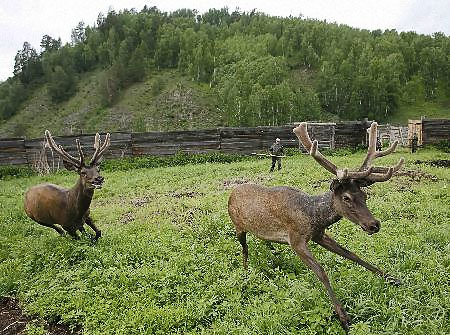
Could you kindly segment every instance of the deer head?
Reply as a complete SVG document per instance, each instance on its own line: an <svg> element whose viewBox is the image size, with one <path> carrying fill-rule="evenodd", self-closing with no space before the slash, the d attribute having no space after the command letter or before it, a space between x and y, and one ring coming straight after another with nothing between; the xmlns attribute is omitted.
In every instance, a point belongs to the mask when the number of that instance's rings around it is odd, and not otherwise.
<svg viewBox="0 0 450 335"><path fill-rule="evenodd" d="M99 169L99 164L103 154L110 144L110 133L106 134L104 142L102 144L100 136L97 132L95 138L94 147L95 151L89 164L86 165L82 148L79 139L76 139L77 148L79 155L78 159L66 152L62 147L55 142L50 132L46 129L45 134L46 138L50 147L58 153L63 160L63 163L66 169L76 171L79 175L82 186L87 189L101 189L104 179L100 174Z"/></svg>
<svg viewBox="0 0 450 335"><path fill-rule="evenodd" d="M374 159L385 156L393 152L397 145L397 141L392 144L389 148L383 151L376 151L376 145L377 123L373 122L370 127L368 152L362 164L358 170L352 171L346 168L340 169L321 154L318 149L318 144L317 140L311 141L307 131L307 124L304 122L297 126L293 131L312 157L323 167L337 177L330 185L333 199L333 207L338 214L361 226L363 230L370 234L378 232L380 228L380 222L374 218L372 214L367 207L366 201L367 196L361 188L375 183L389 180L395 172L399 170L404 162L402 157L396 165L389 167L382 167L372 166L371 164Z"/></svg>

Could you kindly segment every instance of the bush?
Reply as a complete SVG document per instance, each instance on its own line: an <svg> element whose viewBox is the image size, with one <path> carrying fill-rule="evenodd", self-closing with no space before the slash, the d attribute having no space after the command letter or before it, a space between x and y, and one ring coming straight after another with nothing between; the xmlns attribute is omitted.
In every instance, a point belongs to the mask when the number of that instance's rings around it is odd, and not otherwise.
<svg viewBox="0 0 450 335"><path fill-rule="evenodd" d="M252 159L252 157L248 156L233 154L214 153L200 154L190 154L182 152L178 152L177 154L163 157L159 156L126 157L125 158L109 160L102 163L102 170L109 171L124 171L142 168L151 168L175 166L180 166L190 164L219 163L229 163L243 161Z"/></svg>
<svg viewBox="0 0 450 335"><path fill-rule="evenodd" d="M24 166L0 166L0 180L18 177L28 177L36 174L31 168Z"/></svg>
<svg viewBox="0 0 450 335"><path fill-rule="evenodd" d="M434 145L436 149L437 149L446 153L450 153L450 141L448 140L443 140L438 143Z"/></svg>

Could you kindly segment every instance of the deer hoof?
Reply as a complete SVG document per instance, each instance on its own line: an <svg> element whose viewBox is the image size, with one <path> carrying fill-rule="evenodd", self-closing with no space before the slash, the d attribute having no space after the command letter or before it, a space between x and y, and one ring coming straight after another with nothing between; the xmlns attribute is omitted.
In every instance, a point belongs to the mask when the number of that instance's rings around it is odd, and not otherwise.
<svg viewBox="0 0 450 335"><path fill-rule="evenodd" d="M340 305L336 310L336 311L338 314L338 316L342 327L347 333L350 329L351 320L350 318L345 311Z"/></svg>
<svg viewBox="0 0 450 335"><path fill-rule="evenodd" d="M341 325L343 329L344 329L346 333L348 333L350 329L350 322L346 321L341 321Z"/></svg>
<svg viewBox="0 0 450 335"><path fill-rule="evenodd" d="M94 238L94 241L97 241L101 236L101 231L97 231L99 232L96 232L96 234Z"/></svg>
<svg viewBox="0 0 450 335"><path fill-rule="evenodd" d="M401 280L392 276L388 275L386 275L385 278L386 281L391 284L395 286L400 286L402 284Z"/></svg>
<svg viewBox="0 0 450 335"><path fill-rule="evenodd" d="M349 317L343 318L340 317L340 321L342 328L346 331L344 332L349 332L350 328L350 322L351 324Z"/></svg>
<svg viewBox="0 0 450 335"><path fill-rule="evenodd" d="M344 328L345 332L348 332L350 329L351 320L350 318L342 307L343 306L338 305L337 307L336 305L336 312L339 318L339 320L341 323L342 328Z"/></svg>

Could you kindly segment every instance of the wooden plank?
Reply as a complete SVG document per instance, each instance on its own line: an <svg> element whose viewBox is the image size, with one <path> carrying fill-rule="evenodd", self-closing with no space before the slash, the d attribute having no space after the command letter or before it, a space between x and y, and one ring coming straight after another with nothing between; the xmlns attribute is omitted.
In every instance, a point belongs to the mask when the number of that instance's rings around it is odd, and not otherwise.
<svg viewBox="0 0 450 335"><path fill-rule="evenodd" d="M133 143L146 142L163 142L168 140L173 141L178 141L203 140L215 140L219 138L219 134L217 129L208 129L210 130L188 131L182 131L160 132L137 133L133 133L131 139Z"/></svg>
<svg viewBox="0 0 450 335"><path fill-rule="evenodd" d="M93 147L95 134L84 135L54 137L55 142L59 145L62 145L65 151L77 158L78 157L78 153L75 139L79 139L83 149L87 162L95 151ZM110 146L103 156L106 158L117 158L131 155L131 147L130 143L131 134L127 133L113 132L110 139L111 143ZM42 143L44 142L44 138L25 140L25 146L29 163L32 164L39 156L39 154L42 149ZM53 158L52 157L50 148L46 149L47 160L50 162L52 159L59 160L55 152ZM101 134L101 141L106 136Z"/></svg>
<svg viewBox="0 0 450 335"><path fill-rule="evenodd" d="M3 150L7 148L24 148L24 142L26 142L22 139L18 140L16 139L10 140L12 139L6 139L4 140L0 140L0 150Z"/></svg>

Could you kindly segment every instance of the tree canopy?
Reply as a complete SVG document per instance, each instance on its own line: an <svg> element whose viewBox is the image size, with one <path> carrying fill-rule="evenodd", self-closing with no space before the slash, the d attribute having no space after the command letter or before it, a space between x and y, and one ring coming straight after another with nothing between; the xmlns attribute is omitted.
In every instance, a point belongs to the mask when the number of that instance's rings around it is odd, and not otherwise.
<svg viewBox="0 0 450 335"><path fill-rule="evenodd" d="M198 82L207 84L217 95L217 107L229 125L272 125L305 119L352 119L367 118L382 120L398 109L400 104L448 98L450 94L450 38L441 33L436 33L431 36L409 32L361 30L342 25L297 17L275 17L253 11L247 12L212 9L201 15L190 9L181 9L171 13L160 12L156 7L145 7L139 12L134 10L110 11L105 15L99 14L96 25L91 27L81 22L73 29L71 44L62 45L61 40L43 35L40 54L26 41L15 57L14 76L0 85L0 118L6 119L12 116L34 88L46 83L49 96L56 102L66 100L77 91L78 74L98 68L106 69L97 87L105 104L112 105L119 91L132 83L142 80L148 72L172 68Z"/></svg>

